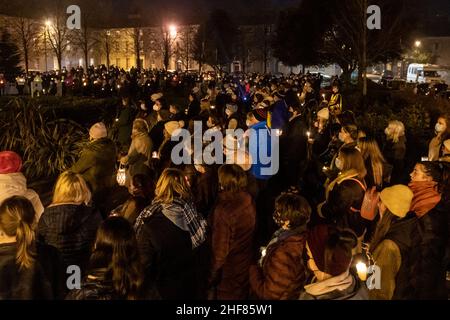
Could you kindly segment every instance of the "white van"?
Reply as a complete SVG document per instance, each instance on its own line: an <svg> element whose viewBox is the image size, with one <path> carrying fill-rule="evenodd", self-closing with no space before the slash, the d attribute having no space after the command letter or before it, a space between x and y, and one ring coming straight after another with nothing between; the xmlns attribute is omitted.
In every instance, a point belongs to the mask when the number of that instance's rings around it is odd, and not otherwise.
<svg viewBox="0 0 450 320"><path fill-rule="evenodd" d="M407 82L422 83L426 83L441 82L442 80L438 73L441 69L438 65L423 64L419 64L413 63L408 66L407 75Z"/></svg>

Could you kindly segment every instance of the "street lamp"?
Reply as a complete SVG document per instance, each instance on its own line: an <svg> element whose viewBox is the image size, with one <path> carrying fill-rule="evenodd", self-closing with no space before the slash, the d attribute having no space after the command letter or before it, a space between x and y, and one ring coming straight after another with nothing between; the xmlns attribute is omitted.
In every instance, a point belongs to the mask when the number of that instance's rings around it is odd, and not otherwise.
<svg viewBox="0 0 450 320"><path fill-rule="evenodd" d="M416 40L415 43L415 47L417 47L417 48L421 46L421 41L420 40Z"/></svg>
<svg viewBox="0 0 450 320"><path fill-rule="evenodd" d="M169 33L171 38L175 38L177 35L177 27L174 25L170 25L169 28Z"/></svg>

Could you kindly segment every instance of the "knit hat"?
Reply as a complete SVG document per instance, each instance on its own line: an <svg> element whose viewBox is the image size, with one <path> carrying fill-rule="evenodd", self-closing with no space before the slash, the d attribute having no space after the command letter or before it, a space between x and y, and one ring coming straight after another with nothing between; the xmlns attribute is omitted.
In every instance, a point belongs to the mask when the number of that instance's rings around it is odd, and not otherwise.
<svg viewBox="0 0 450 320"><path fill-rule="evenodd" d="M448 150L450 150L450 139L446 139L448 140L445 140L443 144L444 144L445 148Z"/></svg>
<svg viewBox="0 0 450 320"><path fill-rule="evenodd" d="M107 130L105 124L102 122L100 122L95 124L90 128L89 133L90 137L94 139L98 139L107 137Z"/></svg>
<svg viewBox="0 0 450 320"><path fill-rule="evenodd" d="M259 121L265 121L267 120L268 112L267 108L257 108L259 109L254 109L252 112L253 116Z"/></svg>
<svg viewBox="0 0 450 320"><path fill-rule="evenodd" d="M328 108L324 108L320 110L317 114L317 116L323 119L324 119L328 120L329 118L329 112Z"/></svg>
<svg viewBox="0 0 450 320"><path fill-rule="evenodd" d="M163 97L163 93L156 93L151 95L151 100L154 102L159 99Z"/></svg>
<svg viewBox="0 0 450 320"><path fill-rule="evenodd" d="M238 106L234 104L227 104L226 106L226 110L228 110L232 112L233 113L237 112L238 108Z"/></svg>
<svg viewBox="0 0 450 320"><path fill-rule="evenodd" d="M336 246L336 242L341 241L341 232L335 227L324 225L318 225L309 232L307 243L311 252L313 259L320 271L325 272L333 276L336 276L346 272L350 265L352 258L352 254L348 252L343 246ZM327 246L329 251L328 265L325 268L325 257ZM354 241L354 246L358 242L355 234L349 241ZM347 234L351 232L346 230Z"/></svg>
<svg viewBox="0 0 450 320"><path fill-rule="evenodd" d="M182 128L181 127L180 123L177 121L168 121L164 126L165 130L171 135L178 129Z"/></svg>
<svg viewBox="0 0 450 320"><path fill-rule="evenodd" d="M12 151L3 151L1 152L0 153L0 174L2 174L17 173L21 171L22 165L22 160L20 156L16 153Z"/></svg>
<svg viewBox="0 0 450 320"><path fill-rule="evenodd" d="M414 195L410 188L404 185L396 185L383 189L380 195L380 199L390 212L398 217L403 218L410 211L412 200Z"/></svg>

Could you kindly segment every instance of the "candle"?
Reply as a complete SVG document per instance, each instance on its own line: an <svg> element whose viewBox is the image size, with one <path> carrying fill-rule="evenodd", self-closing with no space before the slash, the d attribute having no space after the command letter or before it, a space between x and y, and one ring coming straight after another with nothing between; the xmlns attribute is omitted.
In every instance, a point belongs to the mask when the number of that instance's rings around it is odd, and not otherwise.
<svg viewBox="0 0 450 320"><path fill-rule="evenodd" d="M357 274L361 281L366 281L367 277L367 267L365 263L361 262L360 262L356 264Z"/></svg>

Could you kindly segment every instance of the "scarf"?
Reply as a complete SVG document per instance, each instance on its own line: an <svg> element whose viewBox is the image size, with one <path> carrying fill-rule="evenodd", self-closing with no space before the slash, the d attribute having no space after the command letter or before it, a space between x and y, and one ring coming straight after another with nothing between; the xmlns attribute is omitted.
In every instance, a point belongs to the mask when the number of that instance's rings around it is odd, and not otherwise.
<svg viewBox="0 0 450 320"><path fill-rule="evenodd" d="M417 217L422 217L435 207L441 200L441 196L438 192L437 187L437 183L433 181L429 182L425 181L423 182L412 182L408 185L412 190L414 195L411 206L411 211L415 212Z"/></svg>
<svg viewBox="0 0 450 320"><path fill-rule="evenodd" d="M149 217L158 212L160 212L168 219L178 227L184 231L189 232L191 239L193 249L194 249L201 245L206 239L206 231L207 221L200 216L192 203L179 198L178 198L169 204L164 203L159 200L155 200L152 204L141 212L136 220L134 228L137 235L144 224L144 220Z"/></svg>
<svg viewBox="0 0 450 320"><path fill-rule="evenodd" d="M319 296L336 290L343 291L351 286L353 282L353 277L350 275L348 270L340 275L318 282L317 282L304 286L306 293L307 293L313 296Z"/></svg>

